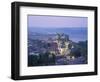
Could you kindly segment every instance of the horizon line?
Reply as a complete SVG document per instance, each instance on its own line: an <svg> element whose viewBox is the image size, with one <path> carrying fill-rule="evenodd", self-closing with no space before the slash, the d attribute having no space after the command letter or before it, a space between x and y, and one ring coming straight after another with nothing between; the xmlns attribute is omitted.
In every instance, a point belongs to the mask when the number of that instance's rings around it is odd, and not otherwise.
<svg viewBox="0 0 100 82"><path fill-rule="evenodd" d="M30 28L81 28L79 27L39 27L35 26L37 27L27 27ZM88 28L86 27L80 27L83 28Z"/></svg>

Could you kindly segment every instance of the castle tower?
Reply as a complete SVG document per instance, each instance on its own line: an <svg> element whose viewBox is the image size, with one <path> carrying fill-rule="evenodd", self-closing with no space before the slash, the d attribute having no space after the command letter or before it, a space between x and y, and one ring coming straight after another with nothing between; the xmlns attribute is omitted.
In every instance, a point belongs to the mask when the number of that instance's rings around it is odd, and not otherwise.
<svg viewBox="0 0 100 82"><path fill-rule="evenodd" d="M58 32L57 36L57 40L58 48L60 55L65 55L69 53L71 52L67 50L70 50L68 49L69 41L69 36L68 35L60 34Z"/></svg>

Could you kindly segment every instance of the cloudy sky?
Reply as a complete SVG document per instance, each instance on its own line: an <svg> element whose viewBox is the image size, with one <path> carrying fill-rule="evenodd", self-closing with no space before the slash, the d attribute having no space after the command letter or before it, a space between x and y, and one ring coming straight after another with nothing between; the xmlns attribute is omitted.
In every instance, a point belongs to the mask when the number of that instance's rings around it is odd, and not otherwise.
<svg viewBox="0 0 100 82"><path fill-rule="evenodd" d="M83 28L81 27L86 28L87 26L88 19L87 21L88 18L86 17L71 17L65 16L67 17L63 16L47 16L33 15L29 15L28 18L28 27L34 27L32 28L36 27L39 28L37 27L41 28L39 27L44 28L48 28L48 27L52 28L56 27L54 28L61 28L63 27L70 28L68 27L72 28L76 27Z"/></svg>

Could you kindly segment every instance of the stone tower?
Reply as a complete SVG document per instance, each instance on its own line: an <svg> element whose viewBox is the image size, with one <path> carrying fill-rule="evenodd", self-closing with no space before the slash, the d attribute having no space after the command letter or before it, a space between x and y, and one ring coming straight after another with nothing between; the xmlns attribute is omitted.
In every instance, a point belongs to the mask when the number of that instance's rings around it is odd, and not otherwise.
<svg viewBox="0 0 100 82"><path fill-rule="evenodd" d="M61 34L57 33L57 41L56 41L58 45L58 48L60 55L66 55L70 53L69 45L70 43L69 36L64 34Z"/></svg>

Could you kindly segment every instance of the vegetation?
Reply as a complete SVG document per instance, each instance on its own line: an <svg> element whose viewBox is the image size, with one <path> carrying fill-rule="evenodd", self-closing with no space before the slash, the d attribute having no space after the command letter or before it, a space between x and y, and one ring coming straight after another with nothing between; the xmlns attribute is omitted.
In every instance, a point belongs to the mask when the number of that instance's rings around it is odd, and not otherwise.
<svg viewBox="0 0 100 82"><path fill-rule="evenodd" d="M29 55L28 58L28 66L41 66L50 65L54 65L55 63L55 55L48 52L44 53L40 53L39 55Z"/></svg>

